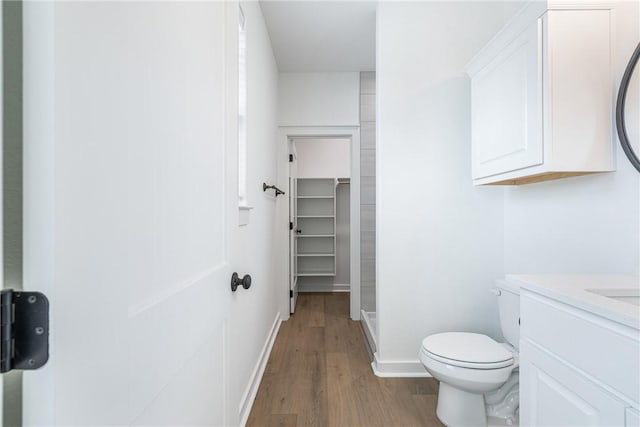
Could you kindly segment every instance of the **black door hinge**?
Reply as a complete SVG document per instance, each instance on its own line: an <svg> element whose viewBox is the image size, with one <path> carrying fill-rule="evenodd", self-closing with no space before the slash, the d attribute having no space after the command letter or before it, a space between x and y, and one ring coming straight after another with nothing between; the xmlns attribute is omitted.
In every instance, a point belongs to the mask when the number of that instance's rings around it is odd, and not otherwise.
<svg viewBox="0 0 640 427"><path fill-rule="evenodd" d="M293 290L290 290L290 298L293 298L294 294Z"/></svg>
<svg viewBox="0 0 640 427"><path fill-rule="evenodd" d="M293 222L289 222L289 229L292 230L293 230L293 224L294 226Z"/></svg>
<svg viewBox="0 0 640 427"><path fill-rule="evenodd" d="M294 161L294 157L293 154L289 154L289 162L293 162Z"/></svg>
<svg viewBox="0 0 640 427"><path fill-rule="evenodd" d="M0 374L16 369L21 370L31 370L39 368L47 363L49 356L49 302L45 295L39 292L25 292L8 289L0 291Z"/></svg>

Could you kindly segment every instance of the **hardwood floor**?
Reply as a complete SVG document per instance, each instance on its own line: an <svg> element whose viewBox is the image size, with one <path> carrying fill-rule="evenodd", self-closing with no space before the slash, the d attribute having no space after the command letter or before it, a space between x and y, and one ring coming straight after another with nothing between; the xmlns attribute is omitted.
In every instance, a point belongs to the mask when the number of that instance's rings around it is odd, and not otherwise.
<svg viewBox="0 0 640 427"><path fill-rule="evenodd" d="M380 378L373 375L361 325L349 319L349 293L324 294L299 294L297 312L287 321L282 323L247 424L251 426L442 426L435 414L437 398L437 382L430 378Z"/></svg>

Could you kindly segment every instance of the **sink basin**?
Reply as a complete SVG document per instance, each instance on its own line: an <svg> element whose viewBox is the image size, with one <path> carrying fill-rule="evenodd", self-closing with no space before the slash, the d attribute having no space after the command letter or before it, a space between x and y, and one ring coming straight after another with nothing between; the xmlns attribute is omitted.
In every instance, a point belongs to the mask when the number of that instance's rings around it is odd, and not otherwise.
<svg viewBox="0 0 640 427"><path fill-rule="evenodd" d="M608 298L612 299L636 306L640 306L640 288L622 288L618 289L586 289L586 291Z"/></svg>

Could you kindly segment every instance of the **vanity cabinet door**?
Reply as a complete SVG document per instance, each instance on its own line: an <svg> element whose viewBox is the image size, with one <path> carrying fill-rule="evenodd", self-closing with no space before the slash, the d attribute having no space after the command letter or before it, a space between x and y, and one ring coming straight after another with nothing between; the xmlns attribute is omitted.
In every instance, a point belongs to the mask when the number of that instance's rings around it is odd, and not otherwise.
<svg viewBox="0 0 640 427"><path fill-rule="evenodd" d="M520 391L521 395L520 412L520 423L524 426L621 426L625 425L625 404L573 369L570 365L551 355L525 339L521 342Z"/></svg>

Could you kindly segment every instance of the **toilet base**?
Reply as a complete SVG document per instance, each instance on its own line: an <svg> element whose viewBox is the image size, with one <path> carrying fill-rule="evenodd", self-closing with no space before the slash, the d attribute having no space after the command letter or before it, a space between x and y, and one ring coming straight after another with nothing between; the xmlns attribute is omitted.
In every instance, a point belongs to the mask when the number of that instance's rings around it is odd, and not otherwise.
<svg viewBox="0 0 640 427"><path fill-rule="evenodd" d="M437 407L437 416L447 427L487 427L487 419L483 394L470 393L453 387L446 383L440 382Z"/></svg>
<svg viewBox="0 0 640 427"><path fill-rule="evenodd" d="M515 419L508 419L496 417L488 416L487 419L487 427L519 427L519 423L517 418Z"/></svg>

